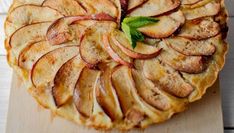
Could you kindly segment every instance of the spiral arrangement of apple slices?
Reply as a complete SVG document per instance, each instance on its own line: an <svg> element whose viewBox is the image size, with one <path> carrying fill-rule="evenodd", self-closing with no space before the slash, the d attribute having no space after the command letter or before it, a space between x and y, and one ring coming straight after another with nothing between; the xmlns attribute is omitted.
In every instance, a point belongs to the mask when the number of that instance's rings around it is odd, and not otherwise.
<svg viewBox="0 0 234 133"><path fill-rule="evenodd" d="M145 128L152 124L162 122L168 119L174 114L183 111L189 103L199 99L215 81L219 72L223 67L227 50L227 45L225 41L226 28L226 11L222 0L14 0L5 23L6 41L5 46L8 52L8 62L25 82L25 86L36 100L43 106L50 109L54 113L79 124L98 129L106 130L115 128L123 130L128 130L136 127ZM159 22L136 29L145 36L145 40L137 43L136 47L132 48L129 40L120 27L122 20L126 17L134 17L141 16L157 18Z"/></svg>

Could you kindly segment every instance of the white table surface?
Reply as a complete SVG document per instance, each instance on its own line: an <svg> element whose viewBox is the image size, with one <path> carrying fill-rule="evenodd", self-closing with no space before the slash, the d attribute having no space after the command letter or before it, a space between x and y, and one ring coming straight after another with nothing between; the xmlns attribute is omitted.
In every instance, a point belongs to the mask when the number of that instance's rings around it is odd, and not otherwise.
<svg viewBox="0 0 234 133"><path fill-rule="evenodd" d="M230 47L225 66L220 75L222 99L223 115L224 121L224 125L225 133L234 133L234 0L226 0L225 2L227 7L229 11L229 19L228 23L229 27L229 32L228 37L227 39ZM0 133L4 133L5 132L5 128L7 112L9 99L12 70L8 65L6 59L6 52L4 48L4 30L3 26L6 15L7 10L11 1L12 0L0 0Z"/></svg>

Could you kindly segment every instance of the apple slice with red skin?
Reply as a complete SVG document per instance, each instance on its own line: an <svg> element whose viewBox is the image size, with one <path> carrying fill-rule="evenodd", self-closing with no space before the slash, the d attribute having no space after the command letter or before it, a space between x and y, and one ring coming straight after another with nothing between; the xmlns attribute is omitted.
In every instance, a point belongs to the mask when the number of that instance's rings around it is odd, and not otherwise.
<svg viewBox="0 0 234 133"><path fill-rule="evenodd" d="M135 98L132 93L136 93L134 91L134 84L131 75L131 70L126 66L118 66L116 67L115 67L112 73L112 83L115 89L119 99L120 105L124 114L125 118L125 121L129 123L127 124L134 126L136 125L144 119L144 113L139 106L140 106L138 102Z"/></svg>
<svg viewBox="0 0 234 133"><path fill-rule="evenodd" d="M207 67L202 56L187 56L182 54L167 46L165 42L161 42L160 45L163 49L163 50L160 55L162 62L163 62L176 70L188 73L197 74L195 73L200 73L206 69Z"/></svg>
<svg viewBox="0 0 234 133"><path fill-rule="evenodd" d="M124 53L123 53L119 47L115 45L112 39L111 39L109 34L104 34L103 37L103 42L105 49L109 54L112 58L112 59L121 64L126 65L130 67L133 67L133 59L128 56Z"/></svg>
<svg viewBox="0 0 234 133"><path fill-rule="evenodd" d="M134 9L134 10L127 15L131 16L157 16L170 11L175 9L180 6L180 0L148 0L148 1L144 3L140 6L139 7Z"/></svg>
<svg viewBox="0 0 234 133"><path fill-rule="evenodd" d="M67 16L83 15L87 14L86 9L76 0L45 0L42 5L45 6L58 10L58 11Z"/></svg>
<svg viewBox="0 0 234 133"><path fill-rule="evenodd" d="M172 95L182 98L188 97L192 92L194 90L192 86L183 79L178 72L166 65L161 63L157 58L155 58L153 59L144 61L143 72L146 77L147 78L154 82L159 88L167 92ZM156 68L158 69L155 69ZM168 80L169 79L171 80Z"/></svg>
<svg viewBox="0 0 234 133"><path fill-rule="evenodd" d="M157 86L155 86L153 82L146 78L143 72L144 61L142 60L135 60L134 63L136 69L132 69L132 77L134 81L136 90L140 97L147 103L155 108L160 110L164 110L164 111L169 109L171 105L170 104L169 100L166 96L162 94Z"/></svg>
<svg viewBox="0 0 234 133"><path fill-rule="evenodd" d="M13 53L12 56L15 56L11 58L15 58L17 60L22 51L27 47L34 43L39 42L45 40L45 36L47 29L51 23L49 22L41 22L43 23L38 23L25 26L19 29L12 34L9 40L9 47L13 49L12 50L11 52Z"/></svg>
<svg viewBox="0 0 234 133"><path fill-rule="evenodd" d="M84 35L81 40L80 45L80 53L81 57L85 63L86 63L87 67L92 68L96 67L97 64L101 62L106 61L109 57L109 55L105 50L102 37L103 35L112 31L117 27L117 24L115 22L107 21L98 21L97 23L93 25L88 28L87 29Z"/></svg>
<svg viewBox="0 0 234 133"><path fill-rule="evenodd" d="M198 3L199 1L203 1L201 0L181 0L181 4L184 5L192 5Z"/></svg>
<svg viewBox="0 0 234 133"><path fill-rule="evenodd" d="M90 14L103 13L108 14L113 17L115 18L119 17L118 16L119 11L117 7L113 1L114 0L80 0L80 4L81 2L82 4L91 6L94 10L95 11ZM88 10L90 9L87 9L87 12L89 12Z"/></svg>
<svg viewBox="0 0 234 133"><path fill-rule="evenodd" d="M58 48L71 45L76 45L73 43L68 43L61 45L55 45L57 46L50 45L48 41L41 41L34 43L30 44L21 51L18 58L18 66L27 70L31 70L36 61L45 54Z"/></svg>
<svg viewBox="0 0 234 133"><path fill-rule="evenodd" d="M117 95L115 90L113 86L112 87L111 79L111 75L114 68L117 64L113 62L106 64L104 64L104 63L100 65L100 68L102 72L100 76L99 82L100 80L100 86L98 87L96 87L96 97L97 101L104 111L111 119L113 121L118 121L122 119L123 117L122 111L120 107Z"/></svg>
<svg viewBox="0 0 234 133"><path fill-rule="evenodd" d="M59 18L63 17L63 15L59 12L49 7L44 7L36 5L22 5L24 6L20 6L14 9L10 12L9 13L7 18L6 19L6 33L8 37L18 29L24 26L41 22L46 22L53 21Z"/></svg>
<svg viewBox="0 0 234 133"><path fill-rule="evenodd" d="M70 32L69 27L72 23L76 23L76 21L88 20L105 21L115 21L115 19L109 15L104 13L100 13L100 14L77 16L64 17L57 20L53 22L49 28L48 28L46 36L48 41L53 45L57 45L68 41L71 40L72 36Z"/></svg>
<svg viewBox="0 0 234 133"><path fill-rule="evenodd" d="M216 36L220 31L221 30L219 24L212 19L214 18L209 17L208 18L204 18L193 20L188 21L184 24L179 33L178 36L190 39L199 40L205 39Z"/></svg>
<svg viewBox="0 0 234 133"><path fill-rule="evenodd" d="M52 93L55 103L57 107L61 107L64 104L72 97L75 86L81 72L85 66L85 63L81 60L80 55L77 55L77 56L73 58L64 64L59 70L56 75L54 79L54 85L52 89Z"/></svg>
<svg viewBox="0 0 234 133"><path fill-rule="evenodd" d="M130 12L136 8L140 6L149 0L128 0L128 12Z"/></svg>
<svg viewBox="0 0 234 133"><path fill-rule="evenodd" d="M147 36L151 37L152 38L165 38L170 36L185 22L185 18L182 11L178 10L178 11L172 13L168 15L164 15L156 18L160 20L156 23L148 25L138 28L138 30Z"/></svg>
<svg viewBox="0 0 234 133"><path fill-rule="evenodd" d="M181 37L170 37L172 38L168 38L164 39L164 40L168 46L169 46L175 50L185 55L192 56L198 56L202 55L207 56L214 54L215 50L216 52L216 47L212 44L211 40L213 40L213 38L208 39L204 40L192 40Z"/></svg>
<svg viewBox="0 0 234 133"><path fill-rule="evenodd" d="M191 9L189 8L183 8L182 10L186 18L186 20L192 20L204 17L213 16L217 15L219 12L221 8L221 6L220 2L215 1L211 1L213 2L210 2L203 6Z"/></svg>
<svg viewBox="0 0 234 133"><path fill-rule="evenodd" d="M36 87L42 86L45 85L52 84L54 78L56 74L63 64L70 60L72 58L79 54L79 50L77 46L67 46L65 47L59 48L48 53L43 56L34 64L32 69L31 72L31 78L32 84Z"/></svg>
<svg viewBox="0 0 234 133"><path fill-rule="evenodd" d="M90 68L85 67L82 71L76 84L73 94L73 101L76 107L76 108L81 115L88 118L92 116L93 111L94 101L93 92L96 86L97 81L100 76L100 71L96 70L88 69Z"/></svg>
<svg viewBox="0 0 234 133"><path fill-rule="evenodd" d="M145 44L141 42L137 42L137 46L133 49L129 41L124 33L120 31L114 30L116 31L111 32L111 38L115 45L117 45L124 53L130 57L138 59L146 59L153 58L159 55L161 48L159 48Z"/></svg>

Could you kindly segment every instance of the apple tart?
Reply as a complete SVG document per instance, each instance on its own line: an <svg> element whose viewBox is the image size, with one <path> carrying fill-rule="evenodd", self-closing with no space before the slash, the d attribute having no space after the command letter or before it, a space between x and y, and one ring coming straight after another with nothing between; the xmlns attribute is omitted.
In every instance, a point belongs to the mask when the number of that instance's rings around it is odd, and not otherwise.
<svg viewBox="0 0 234 133"><path fill-rule="evenodd" d="M168 120L176 113L184 111L189 103L199 100L205 93L208 88L213 85L219 72L223 67L228 46L225 40L227 32L226 20L227 16L223 0L94 0L15 0L10 8L5 24L5 30L6 38L5 45L8 55L8 61L10 65L24 81L25 87L38 103L58 115L79 124L103 130L115 129L128 130L135 128L144 128Z"/></svg>

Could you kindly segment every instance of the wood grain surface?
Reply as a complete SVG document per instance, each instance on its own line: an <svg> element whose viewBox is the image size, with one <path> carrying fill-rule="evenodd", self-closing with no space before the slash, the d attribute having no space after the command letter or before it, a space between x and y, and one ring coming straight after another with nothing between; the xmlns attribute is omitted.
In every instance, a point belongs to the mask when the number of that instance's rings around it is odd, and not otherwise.
<svg viewBox="0 0 234 133"><path fill-rule="evenodd" d="M228 41L230 48L224 69L223 70L220 74L220 82L222 98L222 107L223 111L224 123L225 133L234 133L234 79L234 27L234 0L225 0L226 6L228 8L229 14L229 28ZM12 71L9 67L6 61L6 53L4 49L4 43L3 45L4 38L3 25L8 8L12 0L0 0L0 133L4 133L5 126L6 122L6 114L8 106L8 100L10 92L10 86Z"/></svg>

